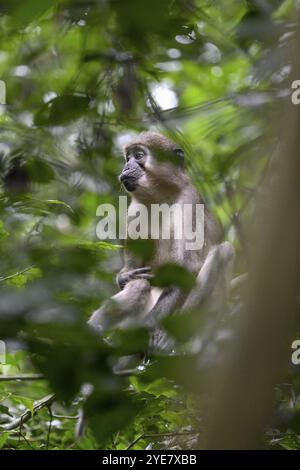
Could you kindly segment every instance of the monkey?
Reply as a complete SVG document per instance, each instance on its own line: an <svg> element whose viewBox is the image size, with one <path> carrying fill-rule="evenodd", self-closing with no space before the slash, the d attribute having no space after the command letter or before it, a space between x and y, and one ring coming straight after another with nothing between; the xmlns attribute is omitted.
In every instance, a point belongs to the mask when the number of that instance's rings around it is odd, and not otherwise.
<svg viewBox="0 0 300 470"><path fill-rule="evenodd" d="M204 203L204 244L197 249L190 250L186 249L186 239L167 238L152 239L154 248L151 260L147 263L125 248L125 263L116 278L120 291L91 315L89 326L103 333L117 319L126 322L133 318L135 323L140 321L155 330L163 317L173 312L191 310L211 298L215 310L223 302L227 292L229 273L234 255L233 248L229 242L220 243L222 230L212 216L204 200L192 183L184 168L185 153L175 142L160 134L148 131L141 134L132 142L124 148L125 163L119 179L132 200L128 208L128 222L135 215L140 203L149 208L153 204L175 204L182 208L187 204L192 205L192 219L193 231L200 230L195 215L196 206ZM171 263L181 266L195 277L195 285L188 294L175 285L161 289L151 285L155 270L161 266ZM174 232L175 224L183 222L169 218L170 233Z"/></svg>
<svg viewBox="0 0 300 470"><path fill-rule="evenodd" d="M204 244L199 249L186 250L186 239L164 238L153 239L154 245L153 256L147 263L125 248L124 266L117 275L116 280L120 290L100 308L94 312L88 322L89 326L101 335L117 322L125 327L131 324L148 326L152 333L148 350L173 351L173 342L160 327L160 322L165 316L174 312L184 312L204 306L212 313L218 312L225 301L229 288L231 269L234 257L234 250L229 242L221 242L221 230L211 214L203 198L197 191L184 169L184 152L177 144L165 136L151 132L144 132L124 148L125 164L119 178L132 200L128 208L128 223L135 214L140 203L149 208L153 204L178 204L181 208L186 204L192 204L192 219L193 231L201 230L194 215L196 204L204 204ZM172 263L183 267L195 277L195 284L189 292L184 292L177 286L166 287L162 289L151 285L155 270L166 263ZM77 438L83 434L85 421L83 411L77 427ZM128 358L121 358L114 372L128 366ZM171 234L176 222L180 224L181 220L169 219Z"/></svg>

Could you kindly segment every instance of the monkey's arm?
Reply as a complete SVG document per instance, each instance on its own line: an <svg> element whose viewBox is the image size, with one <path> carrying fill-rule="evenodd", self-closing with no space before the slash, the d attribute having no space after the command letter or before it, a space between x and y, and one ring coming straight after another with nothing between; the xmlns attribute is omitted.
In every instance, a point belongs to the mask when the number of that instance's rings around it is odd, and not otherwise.
<svg viewBox="0 0 300 470"><path fill-rule="evenodd" d="M180 288L176 287L168 287L164 288L156 303L147 315L147 322L150 326L154 326L159 321L163 318L163 316L175 311L179 309L182 305L184 301L185 296Z"/></svg>
<svg viewBox="0 0 300 470"><path fill-rule="evenodd" d="M225 242L211 248L205 261L197 277L196 285L187 297L185 301L182 301L182 294L176 289L164 290L156 304L149 314L148 325L154 329L152 339L150 344L151 348L156 350L171 351L174 347L174 341L157 325L164 316L165 313L169 313L175 311L182 313L189 310L196 309L205 305L205 309L210 313L217 313L222 312L228 296L232 265L234 256L234 250L230 243Z"/></svg>
<svg viewBox="0 0 300 470"><path fill-rule="evenodd" d="M169 313L180 310L185 311L199 307L203 303L209 301L210 306L216 309L225 302L229 289L230 276L234 251L232 246L229 242L225 242L211 248L205 261L197 277L196 285L192 290L187 297L182 292L179 288L175 287L165 288L154 306L148 315L149 320L149 324L154 324Z"/></svg>
<svg viewBox="0 0 300 470"><path fill-rule="evenodd" d="M229 289L232 265L234 257L234 250L232 246L229 242L224 242L211 248L205 261L197 277L196 286L192 290L185 301L181 310L184 311L191 310L200 306L205 302L209 302L210 308L216 310L224 305Z"/></svg>
<svg viewBox="0 0 300 470"><path fill-rule="evenodd" d="M153 277L150 272L152 268L143 266L140 260L131 252L125 249L124 260L124 265L116 277L116 281L120 289L123 290L126 285L131 281L136 280L149 280Z"/></svg>

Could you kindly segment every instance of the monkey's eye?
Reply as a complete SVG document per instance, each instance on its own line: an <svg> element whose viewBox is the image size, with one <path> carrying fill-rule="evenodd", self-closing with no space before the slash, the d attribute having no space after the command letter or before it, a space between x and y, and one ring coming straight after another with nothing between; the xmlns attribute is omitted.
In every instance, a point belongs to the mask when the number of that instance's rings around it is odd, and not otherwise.
<svg viewBox="0 0 300 470"><path fill-rule="evenodd" d="M138 150L134 152L134 157L138 160L144 158L145 154L146 153L142 150Z"/></svg>

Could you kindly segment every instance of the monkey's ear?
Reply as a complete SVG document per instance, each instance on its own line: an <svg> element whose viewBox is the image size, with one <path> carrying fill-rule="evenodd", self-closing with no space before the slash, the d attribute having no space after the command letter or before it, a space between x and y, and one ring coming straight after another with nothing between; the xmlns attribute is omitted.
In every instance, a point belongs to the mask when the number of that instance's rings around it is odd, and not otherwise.
<svg viewBox="0 0 300 470"><path fill-rule="evenodd" d="M179 164L182 165L184 164L184 156L185 158L184 151L180 148L178 148L174 150L175 154L179 157Z"/></svg>

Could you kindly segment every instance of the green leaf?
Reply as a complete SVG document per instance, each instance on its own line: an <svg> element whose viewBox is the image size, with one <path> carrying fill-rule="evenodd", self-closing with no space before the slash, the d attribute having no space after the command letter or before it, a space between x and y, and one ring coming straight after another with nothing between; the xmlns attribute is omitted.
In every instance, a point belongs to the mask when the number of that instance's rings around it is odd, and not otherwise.
<svg viewBox="0 0 300 470"><path fill-rule="evenodd" d="M78 240L75 245L81 246L81 247L93 250L106 250L113 251L121 249L122 247L121 245L117 245L107 242L102 241L96 242L82 240Z"/></svg>
<svg viewBox="0 0 300 470"><path fill-rule="evenodd" d="M273 14L273 18L277 20L289 19L293 18L293 16L295 13L295 1L293 0L285 0Z"/></svg>
<svg viewBox="0 0 300 470"><path fill-rule="evenodd" d="M93 433L99 444L104 444L111 439L112 435L116 432L119 432L133 421L136 415L141 409L143 406L127 394L113 392L108 395L101 395L101 391L95 390L85 403L85 407L88 425L92 428Z"/></svg>
<svg viewBox="0 0 300 470"><path fill-rule="evenodd" d="M2 241L8 237L9 233L5 230L3 221L1 219L0 221L0 241Z"/></svg>
<svg viewBox="0 0 300 470"><path fill-rule="evenodd" d="M35 400L34 400L28 397L17 395L12 395L12 400L16 403L17 403L24 405L33 415L34 403Z"/></svg>
<svg viewBox="0 0 300 470"><path fill-rule="evenodd" d="M155 273L155 277L151 283L156 286L163 287L175 286L180 287L184 291L188 291L194 286L195 282L195 276L188 271L184 268L175 264L170 263L159 267Z"/></svg>
<svg viewBox="0 0 300 470"><path fill-rule="evenodd" d="M49 164L44 161L40 158L35 157L29 160L25 167L31 180L31 181L36 182L40 184L47 184L51 181L52 181L55 175L54 171Z"/></svg>
<svg viewBox="0 0 300 470"><path fill-rule="evenodd" d="M70 210L70 211L74 213L74 212L71 206L66 203L63 201L52 199L48 199L43 202L46 202L47 204L54 205L61 205L65 207Z"/></svg>
<svg viewBox="0 0 300 470"><path fill-rule="evenodd" d="M287 434L280 440L279 445L286 450L299 450L300 448L300 441L299 437L295 434L293 433L287 432Z"/></svg>
<svg viewBox="0 0 300 470"><path fill-rule="evenodd" d="M149 384L146 384L139 380L139 377L133 376L129 378L131 383L137 391L142 392L146 392L157 397L164 397L171 398L176 396L177 394L176 390L173 387L175 386L171 382L164 378L158 379Z"/></svg>
<svg viewBox="0 0 300 470"><path fill-rule="evenodd" d="M138 239L136 240L128 239L126 248L145 263L151 261L154 255L155 251L155 241L153 240L148 240Z"/></svg>
<svg viewBox="0 0 300 470"><path fill-rule="evenodd" d="M9 437L9 433L4 433L0 434L0 449L2 449L4 445L7 441Z"/></svg>
<svg viewBox="0 0 300 470"><path fill-rule="evenodd" d="M110 338L112 345L117 349L120 355L128 355L138 353L145 350L149 343L149 332L144 328L133 329L115 330Z"/></svg>
<svg viewBox="0 0 300 470"><path fill-rule="evenodd" d="M14 286L18 288L23 288L29 281L34 280L40 278L42 274L40 269L35 267L33 267L20 274L16 273L17 274L9 278L6 282L7 285Z"/></svg>
<svg viewBox="0 0 300 470"><path fill-rule="evenodd" d="M205 311L197 309L196 311L180 313L180 312L175 315L169 316L162 320L162 325L167 332L175 339L180 342L188 341L201 333L201 329L207 320L207 316Z"/></svg>
<svg viewBox="0 0 300 470"><path fill-rule="evenodd" d="M12 414L10 412L8 407L0 404L0 413L2 413L12 417Z"/></svg>
<svg viewBox="0 0 300 470"><path fill-rule="evenodd" d="M6 354L6 363L9 365L16 366L14 367L20 368L20 367L28 357L29 355L27 351L17 351L13 352Z"/></svg>
<svg viewBox="0 0 300 470"><path fill-rule="evenodd" d="M22 0L10 0L9 10L12 15L11 21L13 25L19 27L27 24L35 20L49 9L57 4L58 0L28 0L25 2Z"/></svg>

